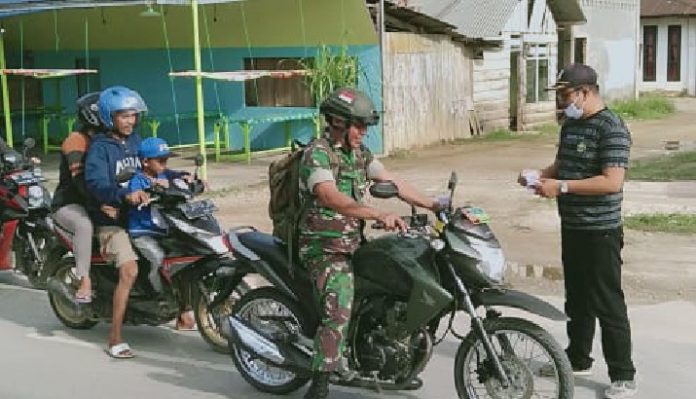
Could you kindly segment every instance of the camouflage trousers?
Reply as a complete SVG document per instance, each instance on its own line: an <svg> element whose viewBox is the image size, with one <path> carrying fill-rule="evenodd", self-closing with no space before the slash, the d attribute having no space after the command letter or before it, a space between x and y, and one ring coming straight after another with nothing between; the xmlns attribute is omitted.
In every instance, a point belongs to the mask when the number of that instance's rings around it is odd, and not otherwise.
<svg viewBox="0 0 696 399"><path fill-rule="evenodd" d="M313 283L315 298L318 302L320 311L320 324L315 335L314 346L315 353L312 363L312 371L336 371L342 367L345 348L354 294L354 283L352 269L349 262L351 255L345 254L309 253L302 251L302 262L309 272Z"/></svg>

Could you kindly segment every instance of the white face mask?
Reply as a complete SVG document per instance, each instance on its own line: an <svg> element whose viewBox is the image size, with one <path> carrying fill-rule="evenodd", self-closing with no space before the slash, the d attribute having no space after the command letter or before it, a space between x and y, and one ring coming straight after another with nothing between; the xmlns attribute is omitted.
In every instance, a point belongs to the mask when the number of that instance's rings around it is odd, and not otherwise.
<svg viewBox="0 0 696 399"><path fill-rule="evenodd" d="M572 101L564 110L564 112L567 118L572 119L581 119L584 113L583 108L582 106L577 106L574 101L573 103Z"/></svg>

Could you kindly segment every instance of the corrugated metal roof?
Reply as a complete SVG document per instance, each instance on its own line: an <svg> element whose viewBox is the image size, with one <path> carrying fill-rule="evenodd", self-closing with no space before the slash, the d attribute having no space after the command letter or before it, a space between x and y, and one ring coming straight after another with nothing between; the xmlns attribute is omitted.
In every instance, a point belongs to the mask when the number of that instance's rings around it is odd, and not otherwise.
<svg viewBox="0 0 696 399"><path fill-rule="evenodd" d="M469 38L494 38L500 36L507 22L510 19L520 0L406 0L406 5L411 8L447 22L457 27L457 32ZM547 4L557 24L574 24L587 22L578 0L547 0Z"/></svg>
<svg viewBox="0 0 696 399"><path fill-rule="evenodd" d="M673 16L696 15L696 0L641 0L641 17L654 17Z"/></svg>
<svg viewBox="0 0 696 399"><path fill-rule="evenodd" d="M499 36L518 3L518 0L409 0L407 3L409 7L447 22L457 27L457 32L469 38L491 38Z"/></svg>
<svg viewBox="0 0 696 399"><path fill-rule="evenodd" d="M398 32L402 31L423 33L442 34L448 35L455 39L466 39L456 31L456 26L413 9L401 6L393 0L385 0L384 5L386 17L385 24L387 31L394 31ZM378 8L379 0L367 0L372 15L377 21Z"/></svg>

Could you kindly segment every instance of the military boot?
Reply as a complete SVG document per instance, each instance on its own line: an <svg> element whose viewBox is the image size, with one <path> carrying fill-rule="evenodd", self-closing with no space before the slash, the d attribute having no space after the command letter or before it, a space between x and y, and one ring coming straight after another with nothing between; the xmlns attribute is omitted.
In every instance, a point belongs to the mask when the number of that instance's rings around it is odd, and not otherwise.
<svg viewBox="0 0 696 399"><path fill-rule="evenodd" d="M304 399L323 399L327 398L329 391L329 378L330 374L326 372L313 372L312 382L309 388L304 397Z"/></svg>

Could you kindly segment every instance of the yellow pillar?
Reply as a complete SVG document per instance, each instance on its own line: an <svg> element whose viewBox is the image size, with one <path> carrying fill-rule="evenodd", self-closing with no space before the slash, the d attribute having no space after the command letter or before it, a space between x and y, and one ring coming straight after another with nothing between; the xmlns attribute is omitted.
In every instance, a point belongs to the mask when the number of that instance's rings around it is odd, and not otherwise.
<svg viewBox="0 0 696 399"><path fill-rule="evenodd" d="M13 145L13 135L12 130L11 115L7 77L3 72L0 76L0 81L2 88L3 106L6 134L6 142L11 148ZM6 69L6 64L4 44L4 35L5 31L4 28L0 28L0 69Z"/></svg>
<svg viewBox="0 0 696 399"><path fill-rule="evenodd" d="M197 125L200 153L203 157L203 164L201 168L201 177L207 180L207 160L205 134L204 106L203 97L203 90L202 77L200 76L201 70L200 42L199 31L198 0L192 0L191 3L193 23L194 47L194 68L197 73L195 82L197 117Z"/></svg>

